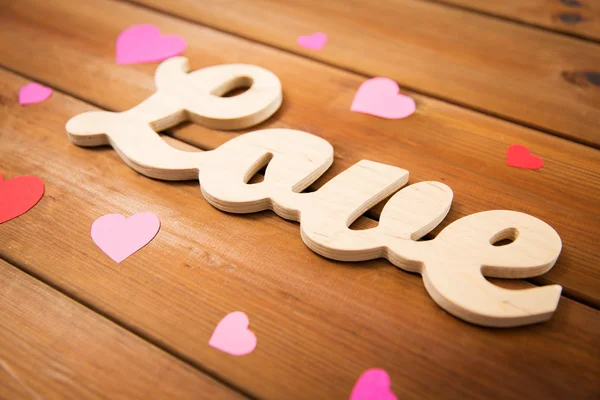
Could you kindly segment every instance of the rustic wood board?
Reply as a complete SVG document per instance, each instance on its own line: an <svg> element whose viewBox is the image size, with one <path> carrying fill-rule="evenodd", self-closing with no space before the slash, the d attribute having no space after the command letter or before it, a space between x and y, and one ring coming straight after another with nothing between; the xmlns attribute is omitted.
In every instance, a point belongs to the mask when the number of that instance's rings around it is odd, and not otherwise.
<svg viewBox="0 0 600 400"><path fill-rule="evenodd" d="M0 92L2 96L0 143L0 168L7 178L34 172L46 182L46 194L37 206L23 216L0 225L1 256L143 336L257 398L273 399L295 397L315 399L346 399L356 379L366 368L381 367L389 371L396 394L403 399L464 397L494 399L544 396L548 398L583 398L595 394L600 366L596 349L600 331L600 313L564 297L553 319L543 324L508 330L483 329L460 321L442 311L429 299L418 276L399 271L383 260L356 264L332 262L314 254L299 240L298 226L268 213L242 216L218 212L201 197L197 183L166 183L145 178L124 165L112 149L84 149L71 144L64 133L64 122L74 115L95 108L55 91L50 101L31 107L20 107L12 95L27 81L7 72L0 72ZM95 246L88 235L92 221L100 215L117 212L127 215L142 211L154 211L162 220L161 232L146 248L120 264L115 264ZM247 357L233 358L206 345L217 322L230 311L244 310L258 339L258 349ZM508 286L512 288L532 287L518 280Z"/></svg>
<svg viewBox="0 0 600 400"><path fill-rule="evenodd" d="M488 13L493 15L542 27L594 40L600 40L600 3L594 0L530 0L525 2L520 0L486 1L472 0L432 0L440 3L457 6L476 11Z"/></svg>
<svg viewBox="0 0 600 400"><path fill-rule="evenodd" d="M197 182L167 183L144 178L124 165L112 149L82 149L72 145L64 135L64 122L75 114L95 108L84 100L110 110L126 110L153 92L154 65L119 66L114 63L114 39L121 30L134 23L155 23L166 31L187 37L192 68L231 62L254 63L273 70L284 84L284 107L272 119L256 128L277 127L300 129L322 136L336 146L335 166L310 189L317 189L338 173L364 158L410 169L412 181L440 180L454 188L456 201L445 225L461 216L489 209L505 208L528 212L551 223L561 235L566 247L554 270L534 281L538 284L561 283L567 295L596 307L600 305L597 243L600 221L596 211L600 200L600 157L598 151L411 92L419 104L418 113L404 121L386 121L347 112L356 89L365 77L139 7L108 1L55 2L0 0L0 65L66 91L81 101L57 92L45 103L24 108L16 104L16 92L27 80L0 69L0 172L9 177L36 172L48 184L45 198L27 214L0 226L0 256L197 368L218 376L223 382L254 398L347 399L356 378L367 368L382 367L390 373L397 398L591 398L598 395L600 320L598 311L563 297L555 317L547 323L513 330L481 329L459 321L440 310L425 292L418 276L401 272L384 261L353 264L332 262L315 255L301 243L298 226L268 213L236 217L216 211L201 196ZM117 266L90 241L89 229L94 218L113 211L128 215L141 211L155 211L163 221L162 231L147 248ZM215 325L226 313L239 309L247 312L259 340L255 353L237 360L206 345ZM212 149L236 135L187 124L168 133L176 139L163 136L171 145L187 150ZM504 165L504 152L510 143L525 143L546 160L546 166L538 172L515 170ZM247 22L242 5L231 1L227 17L239 35L264 41ZM199 392L169 375L168 385L181 386L181 398ZM37 370L26 368L17 371L24 382L39 380ZM159 378L132 376L134 391ZM533 286L523 281L494 281L502 286L515 289ZM171 360L167 354L129 334L123 334ZM588 96L590 87L576 74L567 77L585 89ZM362 217L354 226L374 226L375 220ZM486 27L490 18L479 16L478 30ZM90 362L95 366L118 358L110 353L107 359ZM95 373L82 369L84 384ZM378 35L389 35L387 25L380 25ZM380 205L366 214L377 219ZM183 365L190 375L204 375ZM119 333L123 330L103 319Z"/></svg>
<svg viewBox="0 0 600 400"><path fill-rule="evenodd" d="M151 392L152 398L195 399L202 393L203 398L220 399L241 399L246 398L111 322L0 259L0 354L0 399L63 399L67 398L86 399L146 399Z"/></svg>
<svg viewBox="0 0 600 400"><path fill-rule="evenodd" d="M558 283L564 286L565 293L596 307L600 307L600 253L594 250L600 231L600 217L596 211L600 202L600 151L489 117L420 95L414 95L419 105L418 113L402 121L388 121L349 112L353 96L363 78L295 56L129 5L107 2L99 9L99 2L79 1L77 11L67 3L53 3L23 1L0 16L0 23L8 28L0 32L0 42L6 49L3 61L8 67L65 90L81 98L108 109L121 111L132 107L155 91L153 80L155 65L121 66L114 64L114 42L105 38L114 38L127 26L141 21L155 23L168 32L175 32L187 37L190 47L186 52L193 69L221 63L246 62L263 66L275 72L283 82L285 99L281 111L257 128L278 127L299 129L319 135L333 144L337 157L333 168L312 187L317 188L343 170L364 158L409 169L412 181L437 180L448 184L455 192L454 206L442 227L462 216L491 209L511 209L533 215L551 224L562 237L564 248L557 264L550 272L534 280L538 284ZM523 143L545 158L546 166L536 172L505 167L505 151L511 143ZM212 149L233 137L237 133L215 131L189 124L176 132L175 137L204 149ZM22 52L19 38L31 44ZM213 51L227 47L228 52ZM380 208L370 215L377 217ZM323 90L323 82L327 82L327 90ZM119 14L118 21L110 16ZM89 27L83 32L79 26Z"/></svg>
<svg viewBox="0 0 600 400"><path fill-rule="evenodd" d="M588 83L566 78L584 71L600 71L600 45L434 3L417 0L399 0L392 2L340 1L289 1L267 0L235 3L205 0L178 0L167 2L160 0L135 0L157 9L194 21L369 76L384 76L397 80L401 87L409 88L511 120L515 121L598 147L600 140L597 128L600 117L600 88ZM326 32L330 38L325 50L318 52L301 48L296 43L296 37L316 31Z"/></svg>

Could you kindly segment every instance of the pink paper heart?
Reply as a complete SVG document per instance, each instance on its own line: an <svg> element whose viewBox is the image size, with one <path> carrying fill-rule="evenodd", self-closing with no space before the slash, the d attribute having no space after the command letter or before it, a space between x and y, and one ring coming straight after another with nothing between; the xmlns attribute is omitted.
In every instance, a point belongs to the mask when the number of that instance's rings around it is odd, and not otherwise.
<svg viewBox="0 0 600 400"><path fill-rule="evenodd" d="M351 107L351 111L368 114L388 119L399 119L404 118L414 113L416 109L416 105L413 99L405 95L399 94L399 88L396 82L388 78L382 77L377 77L365 81L358 89Z"/></svg>
<svg viewBox="0 0 600 400"><path fill-rule="evenodd" d="M159 28L153 25L147 24L133 25L120 33L116 42L116 60L118 64L131 64L162 61L174 56L179 55L185 51L187 44L183 38L175 35L161 35Z"/></svg>
<svg viewBox="0 0 600 400"><path fill-rule="evenodd" d="M239 356L249 354L255 349L257 342L255 334L248 329L249 321L245 313L239 311L230 313L221 320L215 329L209 341L209 345L217 349L232 355Z"/></svg>
<svg viewBox="0 0 600 400"><path fill-rule="evenodd" d="M328 39L327 35L321 32L317 32L310 35L300 36L297 39L297 43L301 46L309 49L316 50L321 50L326 44Z"/></svg>
<svg viewBox="0 0 600 400"><path fill-rule="evenodd" d="M507 151L507 165L514 167L526 169L530 169L534 170L539 169L544 165L543 159L539 157L532 155L529 150L526 146L520 145L515 144L510 146Z"/></svg>
<svg viewBox="0 0 600 400"><path fill-rule="evenodd" d="M119 214L109 214L101 217L94 221L92 225L91 232L92 239L100 249L116 262L119 263L140 249L152 240L156 235L160 227L160 222L158 218L155 214L148 212L142 212L134 215L127 219L123 216Z"/></svg>
<svg viewBox="0 0 600 400"><path fill-rule="evenodd" d="M33 104L42 102L50 97L52 93L52 89L44 86L37 83L30 83L25 85L20 89L19 94L19 104L24 105Z"/></svg>
<svg viewBox="0 0 600 400"><path fill-rule="evenodd" d="M397 400L396 395L390 390L391 382L389 375L383 369L368 369L360 376L355 385L350 396L350 400Z"/></svg>

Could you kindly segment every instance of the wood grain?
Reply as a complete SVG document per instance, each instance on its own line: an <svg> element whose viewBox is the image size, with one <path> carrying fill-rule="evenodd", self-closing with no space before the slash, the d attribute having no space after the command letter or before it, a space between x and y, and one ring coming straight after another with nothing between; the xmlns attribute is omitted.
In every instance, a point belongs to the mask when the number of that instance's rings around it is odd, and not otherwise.
<svg viewBox="0 0 600 400"><path fill-rule="evenodd" d="M530 126L538 127L561 136L599 147L600 139L596 124L600 117L600 89L587 80L574 80L569 76L587 71L600 73L600 45L433 3L416 0L397 0L388 2L299 0L291 1L270 0L225 2L221 0L135 0L154 8L213 27L370 76L384 76L396 80L402 88L409 88ZM323 51L306 50L296 44L296 37L317 31L327 32L329 40Z"/></svg>
<svg viewBox="0 0 600 400"><path fill-rule="evenodd" d="M394 392L402 399L445 398L505 399L522 397L583 398L595 396L600 368L597 346L600 330L600 313L563 297L554 318L546 323L508 330L482 329L460 321L442 311L428 297L418 276L401 272L383 260L348 265L323 259L306 248L298 236L298 226L267 213L239 216L219 212L202 199L196 182L170 183L148 179L125 166L112 149L85 149L72 145L64 133L64 124L72 115L96 109L56 91L48 102L25 108L16 103L16 92L27 80L0 71L0 91L3 95L0 111L0 169L6 177L36 173L46 184L46 193L38 205L24 215L0 225L0 254L126 326L258 398L347 399L357 377L367 368L380 367L390 372ZM161 231L148 246L120 264L113 262L90 241L89 230L93 220L107 213L131 214L150 210L161 217ZM259 342L256 350L246 357L234 358L206 345L215 326L225 314L238 310L246 312ZM508 287L524 288L532 285L516 281Z"/></svg>
<svg viewBox="0 0 600 400"><path fill-rule="evenodd" d="M300 129L320 136L333 144L336 158L333 166L311 189L320 187L334 176L363 158L407 169L412 174L409 183L427 180L442 181L454 190L454 201L450 213L434 234L451 222L463 216L486 210L507 209L527 213L543 220L557 230L563 242L563 250L556 266L547 274L534 280L539 284L563 284L564 293L600 308L600 252L596 251L597 238L600 234L600 215L596 212L600 201L600 153L596 150L489 117L420 95L411 94L419 104L419 112L403 121L387 121L348 111L355 92L363 78L295 56L129 5L109 2L80 1L76 10L66 2L41 2L24 0L10 5L0 16L0 23L6 28L0 31L4 65L57 87L110 110L123 111L138 104L155 91L153 77L156 65L119 66L114 63L114 39L123 28L141 21L154 23L167 32L177 33L187 38L192 69L221 63L242 62L262 66L276 73L283 83L284 101L281 109L271 119L253 129L272 127ZM211 130L194 125L185 125L174 133L176 137L204 149L213 149L237 134ZM506 167L505 152L512 143L524 144L545 160L545 167L536 172ZM371 216L379 215L380 206ZM215 51L226 48L227 52Z"/></svg>
<svg viewBox="0 0 600 400"><path fill-rule="evenodd" d="M445 4L454 5L503 17L533 25L575 35L593 40L600 40L600 3L594 0L530 0L526 1L516 0L490 1L468 0L429 0Z"/></svg>
<svg viewBox="0 0 600 400"><path fill-rule="evenodd" d="M196 399L200 393L204 398L219 399L239 399L246 398L162 351L56 291L4 261L0 260L0 338L0 399L63 399L67 398L86 399L146 399L151 392L152 398L185 399Z"/></svg>

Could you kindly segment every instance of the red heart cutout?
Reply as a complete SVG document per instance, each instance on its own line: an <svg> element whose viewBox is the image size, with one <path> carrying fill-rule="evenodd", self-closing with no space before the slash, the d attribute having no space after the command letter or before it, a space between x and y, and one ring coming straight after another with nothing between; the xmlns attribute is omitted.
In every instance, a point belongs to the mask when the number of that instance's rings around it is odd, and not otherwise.
<svg viewBox="0 0 600 400"><path fill-rule="evenodd" d="M0 224L23 214L36 205L44 193L44 184L40 178L33 176L21 176L5 181L0 174Z"/></svg>
<svg viewBox="0 0 600 400"><path fill-rule="evenodd" d="M543 167L544 163L542 158L535 156L531 154L528 148L522 145L512 145L508 148L507 155L507 165L514 167L534 170Z"/></svg>

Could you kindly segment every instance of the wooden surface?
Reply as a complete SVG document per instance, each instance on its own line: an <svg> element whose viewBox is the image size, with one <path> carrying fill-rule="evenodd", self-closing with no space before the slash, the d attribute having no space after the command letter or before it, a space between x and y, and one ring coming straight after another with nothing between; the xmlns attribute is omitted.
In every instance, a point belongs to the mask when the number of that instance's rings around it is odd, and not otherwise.
<svg viewBox="0 0 600 400"><path fill-rule="evenodd" d="M0 1L0 64L9 70L0 70L0 171L6 178L33 173L46 181L46 196L25 215L0 225L0 256L23 271L48 282L60 292L111 319L129 331L128 336L169 359L178 358L192 374L176 373L178 379L206 374L239 393L262 399L347 399L357 376L370 367L386 368L398 398L593 398L599 396L600 290L598 235L600 228L600 157L599 150L460 107L469 100L459 98L479 89L467 78L451 103L407 91L418 103L418 113L402 121L386 121L348 112L353 96L364 76L140 7L106 0L81 0L75 8L69 1ZM555 283L565 286L557 311L550 321L529 327L504 330L478 328L458 320L439 309L427 295L418 276L400 271L384 260L350 264L326 260L309 251L298 237L298 226L268 213L239 216L218 212L201 197L197 182L169 183L148 179L128 168L110 148L82 149L68 142L64 127L67 120L80 112L102 109L122 111L134 106L154 91L153 76L156 65L119 66L114 63L114 39L123 28L138 22L158 24L164 31L185 36L192 70L213 64L241 62L262 66L276 73L283 83L283 109L255 129L270 127L300 129L321 136L333 144L336 158L332 169L310 189L316 189L358 160L369 159L410 170L411 182L438 180L453 188L456 197L444 226L462 216L487 209L510 209L531 214L551 224L563 239L563 251L555 268L534 281L494 281L503 287L522 288ZM146 248L117 266L91 242L88 231L94 219L108 213L131 214L142 211L154 211L162 220L161 232ZM215 326L225 314L238 310L246 311L259 342L255 353L234 359L206 345ZM597 59L596 44L474 14L430 3L474 21L484 38L494 23L513 31L527 30L534 38L544 34L575 46L580 59ZM170 132L179 147L212 149L238 134L187 125ZM512 143L523 143L545 159L545 167L536 172L505 167L505 149ZM16 95L28 77L55 87L55 94L43 104L19 107ZM248 2L230 2L229 16L237 9L238 18L227 25L241 36L264 41L249 27ZM578 124L571 106L550 113L557 123L544 130L561 132L569 122ZM440 79L426 74L406 85L423 94ZM586 129L570 128L594 138L592 113L598 113L598 103L590 102ZM585 102L597 94L597 87L575 88L578 101ZM13 368L24 383L38 378L34 370ZM80 391L90 385L91 370L81 369ZM486 91L501 98L508 77ZM538 43L561 60L561 45ZM550 93L535 93L543 104L557 99ZM32 334L22 340L34 347L41 339ZM394 64L394 54L380 55L381 63ZM385 39L370 45L376 52L386 48ZM497 81L498 77L484 68L477 72ZM399 79L384 69L375 74ZM542 106L528 109L533 119ZM141 388L148 377L134 377ZM27 392L19 392L15 398L32 398ZM378 219L380 207L367 214ZM475 50L461 50L475 59ZM282 26L291 17L281 14ZM290 49L297 33L291 33ZM371 218L360 223L375 224Z"/></svg>
<svg viewBox="0 0 600 400"><path fill-rule="evenodd" d="M600 154L597 150L489 117L426 97L415 95L420 108L414 116L400 121L388 121L348 112L354 93L364 78L311 61L129 5L107 1L100 12L95 1L79 1L77 11L66 2L28 1L13 2L0 17L3 29L0 37L6 67L47 83L109 110L123 111L136 105L154 92L154 65L122 66L114 64L114 43L103 38L117 36L122 29L140 21L155 23L167 30L184 35L190 44L186 53L193 69L222 63L245 62L265 67L277 74L283 84L284 100L281 110L255 129L274 127L299 129L321 136L334 146L336 160L330 170L314 185L314 189L360 160L365 158L410 170L410 183L427 180L441 181L451 187L455 193L452 209L440 228L465 215L493 209L510 209L530 214L547 222L557 230L563 242L563 251L556 266L547 274L535 281L539 284L557 283L563 285L565 293L596 307L600 307L600 252L592 251L600 234L600 216L597 212L600 196ZM175 137L207 150L213 149L233 137L237 133L211 130L195 125L187 125L173 133ZM506 168L505 151L513 143L523 144L544 157L546 166L538 172ZM323 85L327 81L329 89L322 97L314 95ZM28 40L28 51L23 51L19 40ZM229 53L215 52L214 48L229 48ZM111 19L111 14L120 14L119 20ZM564 191L564 182L570 183L568 192Z"/></svg>
<svg viewBox="0 0 600 400"><path fill-rule="evenodd" d="M582 37L596 41L600 41L600 3L595 0L530 0L526 1L518 0L487 1L473 0L429 0L445 4L463 7L469 10L477 11L500 17Z"/></svg>
<svg viewBox="0 0 600 400"><path fill-rule="evenodd" d="M196 399L200 393L211 399L240 399L247 398L228 388L83 306L63 295L4 261L0 259L0 320L0 399L62 399L66 398L89 399L99 398L122 399L143 398L151 393L153 398Z"/></svg>
<svg viewBox="0 0 600 400"><path fill-rule="evenodd" d="M331 64L367 76L384 76L397 80L401 88L410 89L507 119L598 147L600 143L598 129L600 94L599 87L586 80L573 80L572 75L579 75L586 71L600 72L600 44L592 43L422 0L369 1L269 0L227 2L219 0L133 0L178 16ZM296 37L317 31L328 32L327 51L317 52L301 48L296 43Z"/></svg>

